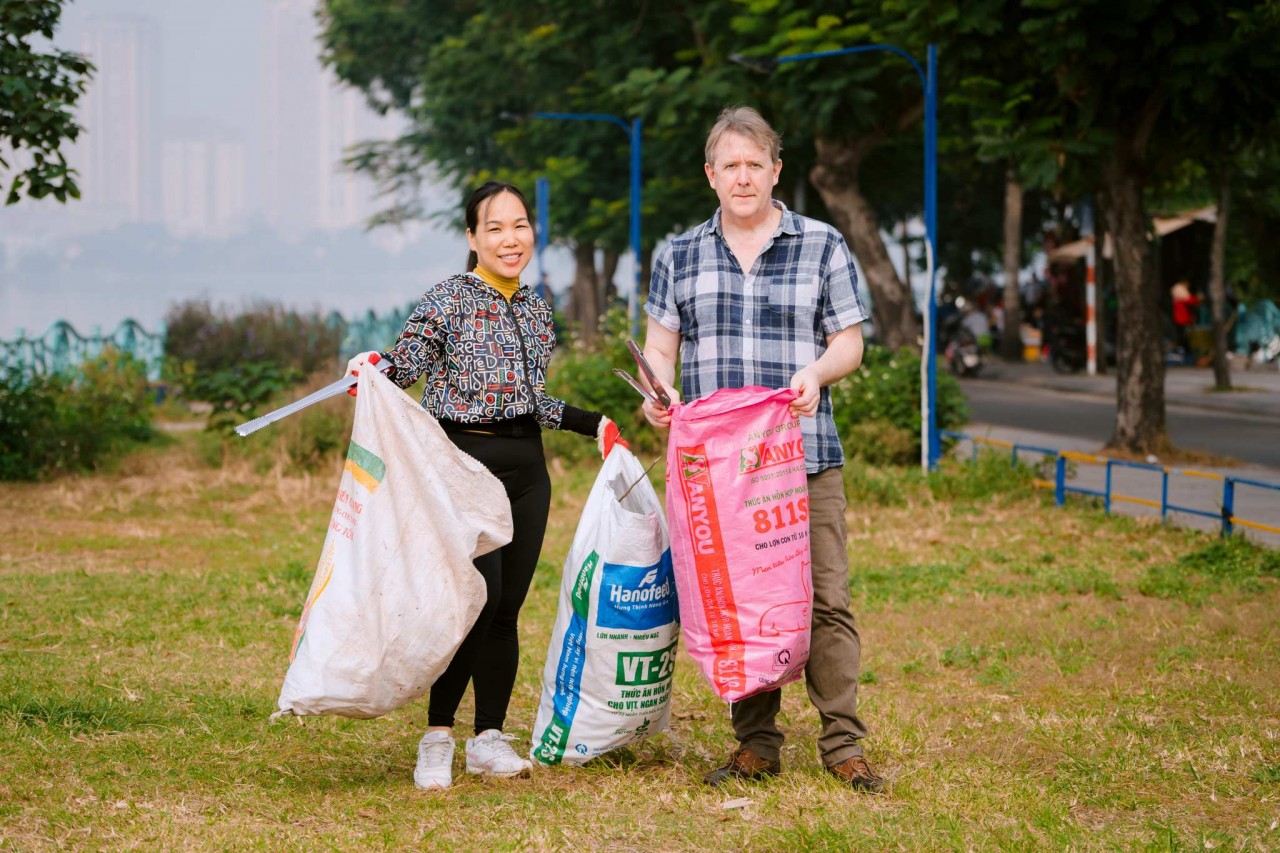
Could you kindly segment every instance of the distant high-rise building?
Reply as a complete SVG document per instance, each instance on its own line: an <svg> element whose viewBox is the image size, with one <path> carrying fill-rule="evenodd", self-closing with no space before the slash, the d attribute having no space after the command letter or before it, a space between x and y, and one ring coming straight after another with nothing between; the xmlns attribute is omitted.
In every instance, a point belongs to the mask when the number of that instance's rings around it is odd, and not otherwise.
<svg viewBox="0 0 1280 853"><path fill-rule="evenodd" d="M163 142L161 163L162 177L162 218L169 230L177 236L189 236L206 231L208 224L208 183L207 174L208 146L203 140L185 139L171 139Z"/></svg>
<svg viewBox="0 0 1280 853"><path fill-rule="evenodd" d="M166 140L162 150L163 220L170 231L178 236L225 237L237 231L247 213L246 196L246 157L244 144L236 140L221 138L211 132L200 135Z"/></svg>
<svg viewBox="0 0 1280 853"><path fill-rule="evenodd" d="M248 211L247 197L246 154L244 143L235 141L221 141L214 146L211 174L213 193L211 211L214 235L221 235L235 231Z"/></svg>
<svg viewBox="0 0 1280 853"><path fill-rule="evenodd" d="M154 82L157 72L157 36L153 24L143 19L92 17L85 22L81 48L97 69L78 107L77 117L84 130L75 147L83 203L89 211L119 221L141 221L155 219L157 192L154 122Z"/></svg>
<svg viewBox="0 0 1280 853"><path fill-rule="evenodd" d="M351 145L370 139L391 137L394 125L370 109L357 91L340 85L331 72L321 65L314 0L275 0L268 12L266 48L266 128L265 211L267 219L287 236L295 237L310 229L337 229L360 224L377 209L376 188L368 177L354 174L342 163Z"/></svg>

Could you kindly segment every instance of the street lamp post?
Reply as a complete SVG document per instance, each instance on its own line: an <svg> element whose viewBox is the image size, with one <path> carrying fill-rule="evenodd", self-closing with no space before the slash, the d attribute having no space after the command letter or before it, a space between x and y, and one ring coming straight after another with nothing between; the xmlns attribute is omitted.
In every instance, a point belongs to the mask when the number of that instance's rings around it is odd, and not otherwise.
<svg viewBox="0 0 1280 853"><path fill-rule="evenodd" d="M937 296L936 291L937 163L937 129L936 44L927 45L926 68L922 69L914 57L897 46L888 44L871 44L824 51L789 55L766 60L750 59L735 54L731 59L766 73L781 64L874 51L888 51L905 58L920 77L925 99L924 181L924 200L929 291L926 309L925 337L922 362L922 467L928 470L936 466L941 454L940 435L937 424L936 401L937 397L935 344L937 328L936 307Z"/></svg>
<svg viewBox="0 0 1280 853"><path fill-rule="evenodd" d="M536 179L535 201L537 214L538 229L536 246L538 267L539 285L541 285L545 278L544 254L548 243L549 231L549 181L545 176L541 176ZM539 294L550 299L549 292L545 294Z"/></svg>
<svg viewBox="0 0 1280 853"><path fill-rule="evenodd" d="M548 112L533 112L530 117L537 119L585 121L602 121L616 124L627 134L630 146L630 240L634 264L633 284L628 299L628 315L633 337L639 337L638 299L641 286L641 166L642 159L641 142L642 123L640 118L635 118L629 123L621 117L609 114Z"/></svg>

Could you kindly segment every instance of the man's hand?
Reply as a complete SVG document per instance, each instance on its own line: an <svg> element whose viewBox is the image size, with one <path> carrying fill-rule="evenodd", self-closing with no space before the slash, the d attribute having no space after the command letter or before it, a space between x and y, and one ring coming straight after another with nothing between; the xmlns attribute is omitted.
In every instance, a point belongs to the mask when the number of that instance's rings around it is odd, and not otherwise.
<svg viewBox="0 0 1280 853"><path fill-rule="evenodd" d="M790 413L796 417L811 417L815 415L819 405L821 385L818 376L809 366L795 373L790 382L790 388L799 395L790 405Z"/></svg>
<svg viewBox="0 0 1280 853"><path fill-rule="evenodd" d="M680 394L672 388L675 377L675 367L681 339L679 333L668 330L650 316L647 326L644 354L656 375L657 383L666 394L672 406L681 400ZM664 430L670 428L671 418L670 409L663 404L646 400L643 406L643 411L648 422L656 428ZM642 376L641 381L647 383L647 379Z"/></svg>
<svg viewBox="0 0 1280 853"><path fill-rule="evenodd" d="M659 429L669 429L671 421L671 411L659 402L646 400L642 409L646 418L651 425ZM664 385L662 387L671 401L672 405L680 401L680 393Z"/></svg>
<svg viewBox="0 0 1280 853"><path fill-rule="evenodd" d="M355 376L359 376L359 369L367 365L377 365L381 360L381 354L375 351L369 351L357 355L350 359L347 366L347 375ZM348 394L353 397L357 396L357 388L354 386L347 390Z"/></svg>

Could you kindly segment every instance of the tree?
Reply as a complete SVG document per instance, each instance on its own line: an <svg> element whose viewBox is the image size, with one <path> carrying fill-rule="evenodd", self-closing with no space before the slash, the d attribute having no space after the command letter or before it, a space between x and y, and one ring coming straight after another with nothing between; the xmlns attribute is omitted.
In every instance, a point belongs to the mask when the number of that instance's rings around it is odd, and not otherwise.
<svg viewBox="0 0 1280 853"><path fill-rule="evenodd" d="M1275 156L1276 107L1280 100L1280 87L1266 79L1280 73L1280 65L1271 51L1240 49L1244 45L1262 45L1254 40L1273 36L1280 31L1280 8L1273 4L1256 4L1254 8L1233 13L1224 24L1226 39L1203 59L1218 69L1222 87L1198 97L1199 116L1183 138L1187 158L1201 166L1211 185L1209 194L1217 207L1210 262L1209 291L1213 336L1213 367L1217 389L1226 390L1232 386L1227 362L1226 285L1226 245L1231 222L1233 176L1240 162L1256 154Z"/></svg>
<svg viewBox="0 0 1280 853"><path fill-rule="evenodd" d="M966 49L953 59L947 72L955 83L944 99L953 137L967 131L971 136L973 156L981 162L1001 165L1003 174L1003 222L1004 332L1001 338L1001 357L1015 362L1024 358L1020 330L1022 315L1019 283L1024 235L1023 215L1026 190L1046 190L1059 185L1062 175L1058 157L1063 152L1059 140L1060 117L1054 114L1036 115L1037 104L1052 92L1051 83L1038 75L1029 52L1018 36L1021 10L1011 3L990 12L986 23L966 39Z"/></svg>
<svg viewBox="0 0 1280 853"><path fill-rule="evenodd" d="M0 170L16 170L8 188L6 204L16 204L24 194L36 200L51 195L60 202L80 197L74 170L69 166L60 148L64 141L74 142L81 130L71 112L95 69L82 55L51 48L43 53L29 43L36 35L51 40L61 13L62 0L0 0L0 139L10 149L0 161Z"/></svg>
<svg viewBox="0 0 1280 853"><path fill-rule="evenodd" d="M1273 238L1280 230L1280 134L1280 121L1270 132L1266 132L1243 152L1233 165L1230 189L1232 205L1231 220L1234 226L1228 234L1228 247L1225 260L1225 276L1235 287L1235 296L1242 304L1261 297L1280 301L1280 244Z"/></svg>
<svg viewBox="0 0 1280 853"><path fill-rule="evenodd" d="M871 292L877 332L889 347L916 346L921 329L908 283L898 277L889 259L881 233L882 212L892 209L905 216L904 202L919 214L922 206L921 127L925 104L920 79L903 56L880 52L781 65L771 79L769 98L785 127L812 135L817 156L809 174L833 219L855 250ZM901 0L815 3L808 0L771 0L739 4L732 25L735 39L746 44L737 50L748 57L767 58L876 43L896 46L923 63L928 43L938 45L939 67L934 71L942 97L957 89L962 75L991 64L989 49L998 42L1007 4L996 0L972 2ZM957 152L972 149L959 127L964 118L954 112L943 118L939 141L940 170L948 157L958 163ZM939 175L940 183L963 183L970 198L983 195L969 182L979 179L969 164L961 164L955 174ZM939 238L938 254L947 249L959 267L971 267L972 244L964 252L956 242ZM896 168L886 171L880 151L910 145L916 154L910 162L896 158ZM942 198L939 213L940 223L958 208ZM1016 47L1001 45L1001 54L1016 54Z"/></svg>
<svg viewBox="0 0 1280 853"><path fill-rule="evenodd" d="M860 263L871 298L877 334L889 348L918 347L920 327L912 294L893 266L881 234L881 221L876 207L865 191L863 169L869 158L888 143L921 123L925 101L917 76L905 60L885 53L780 65L762 93L781 132L812 137L815 159L807 175ZM721 38L723 52L760 60L874 42L893 42L918 55L924 40L910 32L909 18L874 3L802 2L798 0L778 0L766 3L736 4L730 31ZM721 9L708 10L709 15L721 14Z"/></svg>
<svg viewBox="0 0 1280 853"><path fill-rule="evenodd" d="M698 133L668 105L648 111L636 92L668 96L681 75L650 76L649 69L677 65L674 53L696 43L681 7L673 6L657 14L644 2L582 4L561 0L539 4L499 0L447 3L436 0L327 0L322 10L324 56L342 78L364 90L376 107L404 112L412 125L398 141L360 150L353 161L401 194L400 203L383 218L390 221L421 214L415 196L422 176L432 169L462 191L485 177L497 176L528 187L542 174L552 182L552 234L572 247L577 263L574 301L583 336L592 337L608 283L594 265L598 248L606 254L605 272L611 274L618 254L628 246L629 138L608 122L529 120L534 112L600 113L644 119L643 262L656 239L688 221L701 170L700 145L684 145ZM709 92L720 75L711 70L692 90Z"/></svg>
<svg viewBox="0 0 1280 853"><path fill-rule="evenodd" d="M1076 158L1097 190L1100 207L1114 238L1118 317L1117 414L1110 447L1140 454L1160 453L1166 446L1163 354L1158 289L1151 273L1146 193L1154 178L1181 161L1188 147L1183 138L1203 122L1216 120L1219 100L1246 94L1252 109L1273 117L1280 102L1280 76L1274 47L1280 23L1280 10L1272 3L1208 0L1126 0L1119 15L1114 0L1042 0L1022 8L1021 34L1034 48L1040 78L1052 81L1056 96L1042 103L1037 113L1061 118L1062 140L1076 146Z"/></svg>

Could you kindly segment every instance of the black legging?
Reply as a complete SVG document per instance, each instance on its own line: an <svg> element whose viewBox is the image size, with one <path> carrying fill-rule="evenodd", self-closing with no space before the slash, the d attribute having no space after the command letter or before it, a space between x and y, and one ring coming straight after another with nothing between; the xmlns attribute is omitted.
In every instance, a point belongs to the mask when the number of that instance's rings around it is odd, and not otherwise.
<svg viewBox="0 0 1280 853"><path fill-rule="evenodd" d="M511 543L474 561L487 586L487 601L476 622L444 673L431 687L428 710L428 726L453 727L456 711L469 682L474 684L476 733L503 727L515 681L519 658L517 619L536 568L548 517L551 489L540 434L510 437L449 431L449 437L459 449L481 462L504 484L512 508L513 536Z"/></svg>

